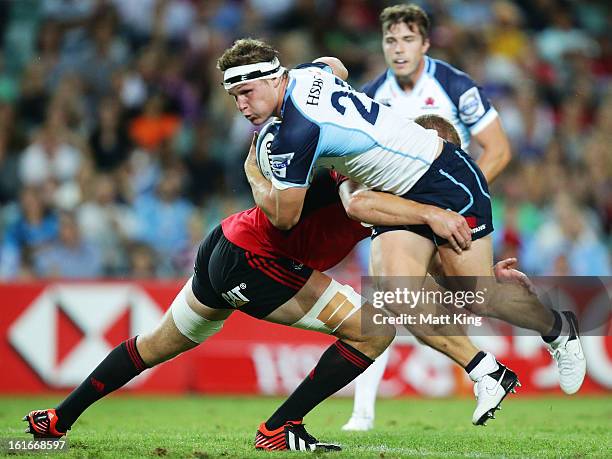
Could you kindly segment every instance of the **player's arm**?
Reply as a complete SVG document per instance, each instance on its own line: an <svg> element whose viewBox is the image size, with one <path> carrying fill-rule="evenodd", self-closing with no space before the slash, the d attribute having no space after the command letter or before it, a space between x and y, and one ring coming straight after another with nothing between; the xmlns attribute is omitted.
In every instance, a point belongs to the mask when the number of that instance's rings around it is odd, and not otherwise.
<svg viewBox="0 0 612 459"><path fill-rule="evenodd" d="M343 204L348 216L353 219L373 225L388 226L425 224L431 227L435 234L449 241L453 249L459 253L469 248L471 244L471 231L464 217L455 212L420 203L387 193L369 190L363 186L349 180L340 183L339 192Z"/></svg>
<svg viewBox="0 0 612 459"><path fill-rule="evenodd" d="M498 116L472 138L484 149L477 163L485 176L488 183L491 183L504 169L511 159L511 150L509 142Z"/></svg>
<svg viewBox="0 0 612 459"><path fill-rule="evenodd" d="M247 158L244 164L245 173L252 191L253 197L256 204L266 215L272 224L277 228L283 230L291 229L298 221L300 217L304 201L307 188L301 187L289 188L284 190L280 190L274 187L271 182L264 177L257 166L256 155L257 134L255 132Z"/></svg>
<svg viewBox="0 0 612 459"><path fill-rule="evenodd" d="M348 77L348 71L342 62L338 58L327 56L318 58L313 61L315 63L321 62L329 66L332 70L333 74L343 80L346 80Z"/></svg>

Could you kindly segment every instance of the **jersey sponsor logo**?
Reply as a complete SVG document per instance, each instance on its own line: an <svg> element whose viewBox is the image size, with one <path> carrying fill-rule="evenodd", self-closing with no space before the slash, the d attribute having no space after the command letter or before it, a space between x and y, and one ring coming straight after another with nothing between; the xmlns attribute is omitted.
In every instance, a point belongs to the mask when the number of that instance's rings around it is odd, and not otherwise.
<svg viewBox="0 0 612 459"><path fill-rule="evenodd" d="M471 233L474 234L478 232L483 231L485 228L486 230L486 224L483 224L479 226L471 229Z"/></svg>
<svg viewBox="0 0 612 459"><path fill-rule="evenodd" d="M309 91L306 102L307 105L311 105L318 106L323 85L323 79L319 77L315 77L312 85Z"/></svg>
<svg viewBox="0 0 612 459"><path fill-rule="evenodd" d="M227 292L221 294L224 300L230 304L233 308L239 308L243 306L250 301L241 291L246 289L246 283L242 283Z"/></svg>
<svg viewBox="0 0 612 459"><path fill-rule="evenodd" d="M467 223L471 230L471 233L474 234L478 232L482 231L486 229L486 224L482 224L478 226L477 218L474 216L466 216L465 219Z"/></svg>
<svg viewBox="0 0 612 459"><path fill-rule="evenodd" d="M281 178L286 178L286 170L294 156L295 153L291 153L277 154L268 156L269 160L270 166L274 175Z"/></svg>
<svg viewBox="0 0 612 459"><path fill-rule="evenodd" d="M295 261L292 260L292 268L297 271L299 271L303 269L304 265L303 263L299 263Z"/></svg>
<svg viewBox="0 0 612 459"><path fill-rule="evenodd" d="M459 109L461 120L466 124L472 124L477 122L485 113L485 108L483 104L477 87L473 87L461 95L459 99L458 109Z"/></svg>
<svg viewBox="0 0 612 459"><path fill-rule="evenodd" d="M421 110L424 111L429 111L438 109L439 107L434 98L430 96L428 96L423 102L421 106Z"/></svg>

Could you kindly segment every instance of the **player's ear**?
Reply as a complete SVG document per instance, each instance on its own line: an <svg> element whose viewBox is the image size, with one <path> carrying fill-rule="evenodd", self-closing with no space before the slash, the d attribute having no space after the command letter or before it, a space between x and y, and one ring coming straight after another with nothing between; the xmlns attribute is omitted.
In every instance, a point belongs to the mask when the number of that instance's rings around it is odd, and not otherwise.
<svg viewBox="0 0 612 459"><path fill-rule="evenodd" d="M428 51L430 47L430 42L429 38L424 38L423 41L422 50L423 54L426 54Z"/></svg>

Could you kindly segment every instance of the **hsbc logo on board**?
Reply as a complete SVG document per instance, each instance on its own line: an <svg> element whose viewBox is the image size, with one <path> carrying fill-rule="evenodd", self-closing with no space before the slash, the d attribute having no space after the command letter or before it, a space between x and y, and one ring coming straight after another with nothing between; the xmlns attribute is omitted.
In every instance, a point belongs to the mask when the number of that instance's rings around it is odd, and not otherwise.
<svg viewBox="0 0 612 459"><path fill-rule="evenodd" d="M37 374L51 387L64 387L78 385L118 343L132 336L151 330L162 318L162 311L154 300L139 286L127 284L55 284L46 288L25 310L8 329L8 337L12 346ZM151 373L145 372L131 382L136 385Z"/></svg>

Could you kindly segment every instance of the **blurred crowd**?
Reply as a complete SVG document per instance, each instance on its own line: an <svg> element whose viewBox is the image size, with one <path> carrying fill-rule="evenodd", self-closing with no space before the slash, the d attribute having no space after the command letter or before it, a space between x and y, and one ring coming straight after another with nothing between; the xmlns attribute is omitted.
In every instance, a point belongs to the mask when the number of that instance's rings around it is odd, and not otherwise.
<svg viewBox="0 0 612 459"><path fill-rule="evenodd" d="M22 0L0 2L0 280L57 277L181 277L191 272L199 240L225 216L252 204L242 168L253 127L236 112L233 101L222 89L215 59L237 38L251 36L270 40L280 51L283 64L290 67L325 54L340 57L350 71L350 82L357 87L384 71L378 15L383 7L397 2L365 0ZM519 256L523 270L537 275L610 275L612 212L612 13L606 1L518 0L419 0L433 21L431 53L467 72L484 87L498 110L513 147L514 160L493 186L496 257Z"/></svg>

